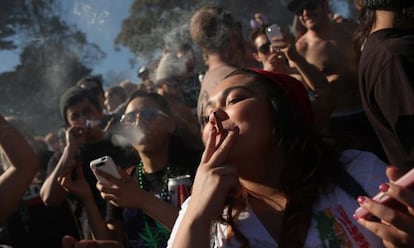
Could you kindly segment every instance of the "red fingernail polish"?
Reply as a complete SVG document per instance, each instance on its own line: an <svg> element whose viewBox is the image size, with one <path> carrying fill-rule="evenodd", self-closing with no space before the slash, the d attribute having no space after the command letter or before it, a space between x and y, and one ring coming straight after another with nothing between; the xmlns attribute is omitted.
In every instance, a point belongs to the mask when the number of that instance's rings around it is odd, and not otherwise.
<svg viewBox="0 0 414 248"><path fill-rule="evenodd" d="M380 185L379 188L382 192L387 192L389 188L389 185L386 183L384 183Z"/></svg>
<svg viewBox="0 0 414 248"><path fill-rule="evenodd" d="M359 204L363 204L365 200L365 197L364 196L360 196L357 198L357 201Z"/></svg>
<svg viewBox="0 0 414 248"><path fill-rule="evenodd" d="M353 214L353 218L356 220L360 219L359 218L356 214Z"/></svg>

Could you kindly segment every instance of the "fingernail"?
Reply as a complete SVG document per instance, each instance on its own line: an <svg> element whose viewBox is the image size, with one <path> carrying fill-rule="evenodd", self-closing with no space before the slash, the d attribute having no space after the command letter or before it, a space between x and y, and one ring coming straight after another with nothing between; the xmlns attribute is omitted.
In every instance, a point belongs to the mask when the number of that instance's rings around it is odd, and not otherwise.
<svg viewBox="0 0 414 248"><path fill-rule="evenodd" d="M355 214L354 213L352 217L354 218L352 219L358 220L360 218Z"/></svg>
<svg viewBox="0 0 414 248"><path fill-rule="evenodd" d="M363 204L365 201L366 200L364 196L360 196L357 198L357 202L360 204Z"/></svg>
<svg viewBox="0 0 414 248"><path fill-rule="evenodd" d="M389 188L389 185L386 183L384 183L380 185L379 188L382 192L387 192Z"/></svg>

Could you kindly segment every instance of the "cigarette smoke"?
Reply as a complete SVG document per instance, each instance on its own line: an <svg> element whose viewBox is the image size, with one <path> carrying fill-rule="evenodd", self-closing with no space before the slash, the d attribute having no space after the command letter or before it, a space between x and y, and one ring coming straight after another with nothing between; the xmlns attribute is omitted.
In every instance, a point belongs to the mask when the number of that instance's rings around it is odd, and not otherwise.
<svg viewBox="0 0 414 248"><path fill-rule="evenodd" d="M124 147L128 146L132 144L144 144L146 140L149 135L149 133L145 128L141 126L135 127L125 127L117 125L112 131L111 129L111 140L113 144L119 146Z"/></svg>

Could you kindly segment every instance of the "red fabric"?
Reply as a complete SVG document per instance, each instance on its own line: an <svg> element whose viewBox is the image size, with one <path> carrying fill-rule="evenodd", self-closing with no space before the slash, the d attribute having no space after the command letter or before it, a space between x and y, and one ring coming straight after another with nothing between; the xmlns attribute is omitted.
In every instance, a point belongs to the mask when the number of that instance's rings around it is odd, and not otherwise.
<svg viewBox="0 0 414 248"><path fill-rule="evenodd" d="M252 70L270 79L274 82L281 88L283 89L290 99L298 108L303 114L305 120L307 124L313 125L314 121L313 115L312 106L305 88L301 82L294 78L286 74L281 73L277 73L266 71L261 69L253 68L249 68Z"/></svg>

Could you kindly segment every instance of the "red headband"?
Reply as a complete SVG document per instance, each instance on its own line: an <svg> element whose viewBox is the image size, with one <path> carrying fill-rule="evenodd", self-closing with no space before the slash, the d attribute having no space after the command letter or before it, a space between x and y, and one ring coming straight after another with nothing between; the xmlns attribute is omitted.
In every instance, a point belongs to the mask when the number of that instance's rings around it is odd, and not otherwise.
<svg viewBox="0 0 414 248"><path fill-rule="evenodd" d="M289 98L297 107L303 114L305 122L310 125L313 125L314 121L313 113L311 103L309 99L308 95L302 83L294 78L286 74L281 73L277 73L266 71L261 69L253 68L249 68L257 73L266 77L277 84L286 94Z"/></svg>

